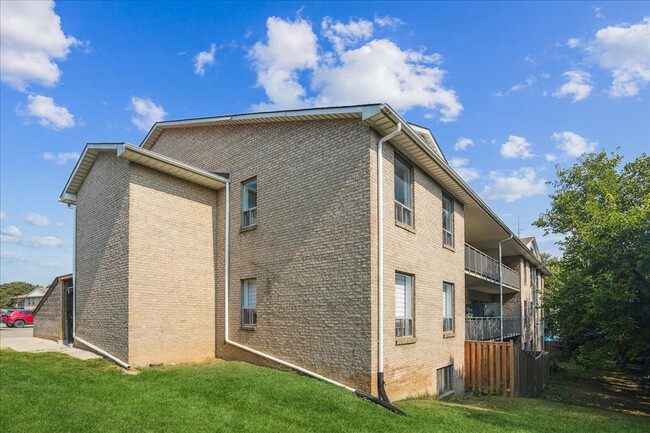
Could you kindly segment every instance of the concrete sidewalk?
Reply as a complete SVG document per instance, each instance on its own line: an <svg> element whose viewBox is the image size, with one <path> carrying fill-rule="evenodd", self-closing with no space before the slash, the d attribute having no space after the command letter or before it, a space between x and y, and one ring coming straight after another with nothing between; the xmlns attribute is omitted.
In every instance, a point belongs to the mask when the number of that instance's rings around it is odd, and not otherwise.
<svg viewBox="0 0 650 433"><path fill-rule="evenodd" d="M18 352L59 352L81 360L102 358L101 356L88 351L70 347L58 343L54 341L33 337L33 327L29 326L24 328L8 328L1 324L0 329L0 349L9 348Z"/></svg>

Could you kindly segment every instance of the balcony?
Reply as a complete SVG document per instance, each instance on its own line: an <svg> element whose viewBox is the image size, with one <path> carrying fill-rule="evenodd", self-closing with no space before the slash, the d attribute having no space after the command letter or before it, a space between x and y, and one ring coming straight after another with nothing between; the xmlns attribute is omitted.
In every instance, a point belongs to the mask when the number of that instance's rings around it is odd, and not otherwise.
<svg viewBox="0 0 650 433"><path fill-rule="evenodd" d="M499 262L486 254L468 244L465 244L465 272L468 274L499 285ZM520 290L520 276L518 272L502 264L502 275L504 287Z"/></svg>
<svg viewBox="0 0 650 433"><path fill-rule="evenodd" d="M466 320L466 334L465 339L474 341L495 340L500 339L500 317L468 317ZM504 320L504 338L510 338L521 334L521 318L509 318L507 317L502 320Z"/></svg>

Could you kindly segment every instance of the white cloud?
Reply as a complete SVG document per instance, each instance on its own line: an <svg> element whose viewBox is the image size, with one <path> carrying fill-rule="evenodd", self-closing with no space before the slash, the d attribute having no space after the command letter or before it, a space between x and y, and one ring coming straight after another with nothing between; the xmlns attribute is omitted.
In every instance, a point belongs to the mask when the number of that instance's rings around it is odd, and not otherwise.
<svg viewBox="0 0 650 433"><path fill-rule="evenodd" d="M4 211L0 211L0 220L4 220L7 219L7 216L5 212Z"/></svg>
<svg viewBox="0 0 650 433"><path fill-rule="evenodd" d="M52 98L40 95L28 95L27 99L28 101L25 109L19 109L18 113L25 116L29 116L37 118L40 125L45 127L49 127L56 130L60 130L66 128L71 128L75 126L74 115L71 114L66 107L57 105Z"/></svg>
<svg viewBox="0 0 650 433"><path fill-rule="evenodd" d="M61 164L61 165L66 163L70 160L76 160L80 158L80 154L75 152L67 152L69 153L61 152L55 154L51 152L44 152L41 156L44 160L53 161L57 164Z"/></svg>
<svg viewBox="0 0 650 433"><path fill-rule="evenodd" d="M398 18L392 17L386 15L382 17L375 16L374 21L374 23L381 27L390 27L394 29L395 28L401 25L405 25L405 22Z"/></svg>
<svg viewBox="0 0 650 433"><path fill-rule="evenodd" d="M314 69L317 65L319 57L317 53L317 39L309 22L300 18L293 22L270 16L267 20L267 43L257 42L249 52L258 76L257 84L264 89L271 102L267 104L258 104L257 108L261 109L274 108L296 108L309 105L303 99L307 93L300 83L298 72L305 69Z"/></svg>
<svg viewBox="0 0 650 433"><path fill-rule="evenodd" d="M511 159L512 158L517 158L526 159L531 158L535 155L531 151L531 144L523 137L518 136L514 135L510 135L506 143L502 144L500 152L503 157Z"/></svg>
<svg viewBox="0 0 650 433"><path fill-rule="evenodd" d="M546 153L545 156L546 161L552 162L557 160L557 156L554 154L550 153Z"/></svg>
<svg viewBox="0 0 650 433"><path fill-rule="evenodd" d="M580 45L581 44L581 40L578 38L571 38L567 40L567 46L571 48L574 48Z"/></svg>
<svg viewBox="0 0 650 433"><path fill-rule="evenodd" d="M502 97L506 96L512 93L531 87L536 81L535 77L531 76L526 79L524 83L517 83L510 88L509 90L505 91L498 91L493 94L493 96Z"/></svg>
<svg viewBox="0 0 650 433"><path fill-rule="evenodd" d="M587 50L599 66L611 72L613 81L609 90L610 96L615 97L635 96L650 80L650 41L650 17L646 17L639 23L631 25L623 24L616 26L610 26L597 31L593 40L588 43Z"/></svg>
<svg viewBox="0 0 650 433"><path fill-rule="evenodd" d="M480 176L477 170L472 169L466 166L469 161L467 158L452 158L449 162L450 166L467 182L478 179Z"/></svg>
<svg viewBox="0 0 650 433"><path fill-rule="evenodd" d="M0 231L3 235L7 235L13 237L20 237L22 234L19 228L18 229L15 225L11 225L4 229L1 229Z"/></svg>
<svg viewBox="0 0 650 433"><path fill-rule="evenodd" d="M51 224L51 223L50 219L46 216L36 213L27 213L25 216L25 221L29 224L37 226L47 226Z"/></svg>
<svg viewBox="0 0 650 433"><path fill-rule="evenodd" d="M74 37L65 35L61 27L60 17L54 12L54 1L0 1L0 48L1 80L14 88L24 91L30 81L47 86L54 86L59 81L61 72L56 62L64 60L70 51L70 47L79 43Z"/></svg>
<svg viewBox="0 0 650 433"><path fill-rule="evenodd" d="M194 71L197 75L204 76L205 70L205 66L214 64L214 60L216 51L216 46L213 42L211 45L210 51L202 51L197 54L194 59L195 63L195 71Z"/></svg>
<svg viewBox="0 0 650 433"><path fill-rule="evenodd" d="M470 146L474 145L474 141L468 138L464 137L460 137L454 145L454 150L458 151L467 149Z"/></svg>
<svg viewBox="0 0 650 433"><path fill-rule="evenodd" d="M344 24L339 21L334 22L331 17L325 17L321 23L322 33L332 44L335 50L339 53L343 52L346 47L368 39L372 36L374 29L373 22L363 19L356 21L350 20L348 24Z"/></svg>
<svg viewBox="0 0 650 433"><path fill-rule="evenodd" d="M569 95L573 96L572 102L575 102L586 99L590 94L593 88L591 81L591 75L587 72L579 70L572 70L561 74L569 80L559 88L552 96L559 98Z"/></svg>
<svg viewBox="0 0 650 433"><path fill-rule="evenodd" d="M441 121L446 122L456 120L463 108L454 90L444 87L443 82L446 72L437 66L443 60L439 54L426 54L424 47L418 51L404 50L388 39L367 40L372 37L373 23L367 20L350 21L347 25L327 18L323 21L324 38L333 47L333 51L324 50L319 56L318 40L309 22L300 18L292 22L271 16L267 21L267 41L256 43L249 53L258 76L257 85L265 89L269 102L255 105L254 109L273 109L386 102L402 112L415 107L422 107L439 114Z"/></svg>
<svg viewBox="0 0 650 433"><path fill-rule="evenodd" d="M16 236L8 235L0 235L0 242L7 243L15 244L27 247L35 248L44 247L58 247L64 245L64 241L55 237L51 236L27 237Z"/></svg>
<svg viewBox="0 0 650 433"><path fill-rule="evenodd" d="M557 147L570 157L577 157L584 153L591 152L595 149L598 143L594 142L590 142L585 138L575 133L567 131L555 133L551 137L558 143Z"/></svg>
<svg viewBox="0 0 650 433"><path fill-rule="evenodd" d="M489 175L493 183L486 185L482 193L490 199L503 200L509 203L524 197L529 197L546 193L546 180L538 178L534 169L530 167L524 167L507 175L503 175L498 172L493 172Z"/></svg>
<svg viewBox="0 0 650 433"><path fill-rule="evenodd" d="M134 112L131 119L134 125L139 129L146 132L157 122L162 121L167 114L164 110L162 106L157 105L148 98L140 98L132 95L131 100L131 108Z"/></svg>

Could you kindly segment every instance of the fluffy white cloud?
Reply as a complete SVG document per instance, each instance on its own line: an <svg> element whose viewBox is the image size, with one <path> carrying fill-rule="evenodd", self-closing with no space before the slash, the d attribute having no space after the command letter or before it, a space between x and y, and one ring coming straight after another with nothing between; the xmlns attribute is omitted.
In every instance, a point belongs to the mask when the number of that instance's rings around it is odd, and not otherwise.
<svg viewBox="0 0 650 433"><path fill-rule="evenodd" d="M257 42L252 48L249 53L257 73L257 84L264 89L271 103L257 105L257 109L288 108L297 108L309 105L307 101L302 100L307 93L300 83L298 72L305 69L312 69L316 67L319 57L317 53L317 39L309 22L300 18L293 22L270 16L267 21L267 43Z"/></svg>
<svg viewBox="0 0 650 433"><path fill-rule="evenodd" d="M456 120L463 108L455 92L442 85L446 72L437 66L442 61L439 54L427 54L423 51L404 50L388 39L376 39L366 42L372 35L373 23L367 20L351 21L347 25L327 19L323 21L323 31L325 38L335 50L319 53L318 39L309 22L299 18L294 22L272 17L267 20L267 41L255 43L249 53L258 76L257 84L265 90L270 102L255 105L256 109L298 108L302 107L387 102L398 110L405 111L415 107L422 107L438 113L443 122Z"/></svg>
<svg viewBox="0 0 650 433"><path fill-rule="evenodd" d="M501 147L500 151L502 156L506 158L517 158L526 159L531 158L535 155L531 151L531 144L523 137L518 136L514 135L510 135L508 139Z"/></svg>
<svg viewBox="0 0 650 433"><path fill-rule="evenodd" d="M154 102L147 98L141 98L134 96L131 99L131 108L134 113L131 119L134 125L139 129L146 132L157 122L162 121L167 114L164 110L162 106L156 105Z"/></svg>
<svg viewBox="0 0 650 433"><path fill-rule="evenodd" d="M610 96L615 97L636 96L641 88L645 87L650 79L650 39L650 17L646 17L639 23L631 25L623 24L616 26L610 26L597 31L594 39L588 43L587 50L599 66L610 71L613 81L609 90Z"/></svg>
<svg viewBox="0 0 650 433"><path fill-rule="evenodd" d="M586 99L590 94L593 88L591 81L591 75L587 72L579 70L572 70L561 74L569 80L559 88L552 96L559 98L569 95L573 96L573 102L575 102Z"/></svg>
<svg viewBox="0 0 650 433"><path fill-rule="evenodd" d="M452 158L449 162L450 166L467 182L478 179L480 176L477 170L466 167L469 161L467 158Z"/></svg>
<svg viewBox="0 0 650 433"><path fill-rule="evenodd" d="M210 51L202 51L197 54L194 59L195 65L195 73L198 75L203 76L205 72L205 66L214 64L214 60L216 51L216 46L213 42L211 45Z"/></svg>
<svg viewBox="0 0 650 433"><path fill-rule="evenodd" d="M71 114L66 107L57 105L52 98L40 95L28 95L26 108L19 110L19 114L36 118L41 126L48 127L58 130L75 127L74 115Z"/></svg>
<svg viewBox="0 0 650 433"><path fill-rule="evenodd" d="M47 226L51 224L51 223L50 219L46 216L36 213L27 213L25 216L25 221L29 224L37 226Z"/></svg>
<svg viewBox="0 0 650 433"><path fill-rule="evenodd" d="M595 149L598 143L594 142L590 142L585 138L575 133L567 131L552 134L552 139L558 142L557 147L570 157L577 157L584 153L591 152Z"/></svg>
<svg viewBox="0 0 650 433"><path fill-rule="evenodd" d="M67 57L71 46L79 43L73 36L66 36L62 30L60 17L54 12L54 1L0 1L0 50L1 80L16 89L25 90L29 82L33 82L48 86L54 86L59 80L61 73L56 61L62 61Z"/></svg>
<svg viewBox="0 0 650 433"><path fill-rule="evenodd" d="M507 202L512 202L521 198L544 194L546 191L546 180L538 178L534 169L530 167L524 167L511 173L508 175L504 175L498 172L492 172L490 175L492 182L484 187L482 194L491 199L503 200Z"/></svg>
<svg viewBox="0 0 650 433"><path fill-rule="evenodd" d="M550 153L546 153L545 156L546 161L552 162L557 160L557 156L554 154Z"/></svg>
<svg viewBox="0 0 650 433"><path fill-rule="evenodd" d="M13 237L20 237L22 234L19 228L18 229L15 225L11 225L4 229L1 229L0 232L5 235L7 235Z"/></svg>
<svg viewBox="0 0 650 433"><path fill-rule="evenodd" d="M473 145L474 141L468 138L464 137L460 137L454 145L454 150L458 151L467 149L468 147Z"/></svg>
<svg viewBox="0 0 650 433"><path fill-rule="evenodd" d="M44 152L41 156L44 160L53 161L57 164L64 164L71 160L76 160L80 158L80 154L75 152L60 152L55 154L51 152Z"/></svg>
<svg viewBox="0 0 650 433"><path fill-rule="evenodd" d="M405 24L405 22L398 18L392 17L386 15L382 17L375 16L374 21L374 23L381 27L390 27L394 29L395 28L401 25Z"/></svg>

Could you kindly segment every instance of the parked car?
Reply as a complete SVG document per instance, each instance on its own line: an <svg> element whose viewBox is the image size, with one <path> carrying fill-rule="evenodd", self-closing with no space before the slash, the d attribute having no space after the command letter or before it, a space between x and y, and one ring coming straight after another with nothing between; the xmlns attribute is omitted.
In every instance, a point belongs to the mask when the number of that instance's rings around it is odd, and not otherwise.
<svg viewBox="0 0 650 433"><path fill-rule="evenodd" d="M9 313L3 313L0 317L0 322L5 324L7 327L11 327L22 328L27 324L32 325L34 320L33 311L29 310L16 310Z"/></svg>

